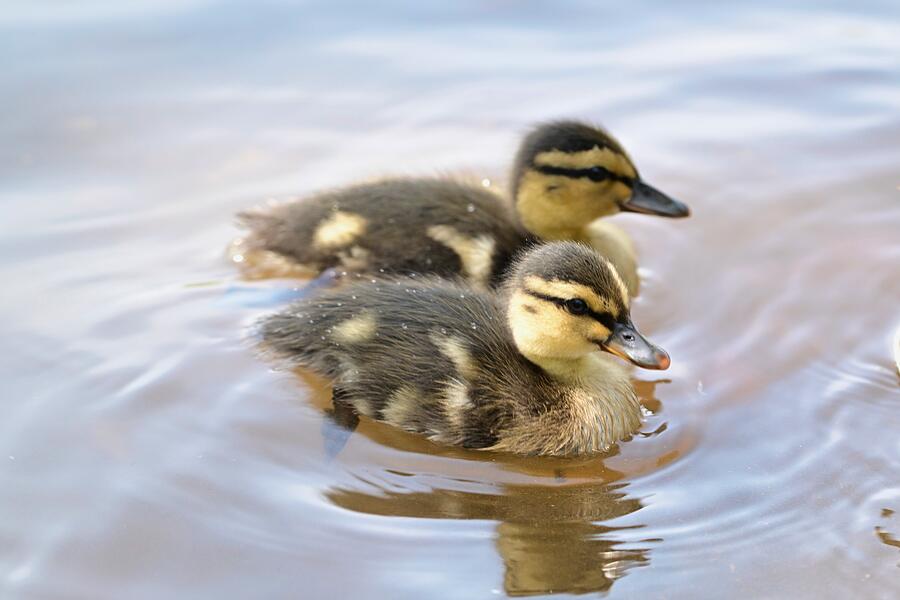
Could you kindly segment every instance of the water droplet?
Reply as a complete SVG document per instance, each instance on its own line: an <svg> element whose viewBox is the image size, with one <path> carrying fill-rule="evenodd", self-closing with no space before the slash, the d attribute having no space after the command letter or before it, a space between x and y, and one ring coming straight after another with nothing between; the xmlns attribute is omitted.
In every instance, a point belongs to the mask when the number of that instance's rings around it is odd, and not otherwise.
<svg viewBox="0 0 900 600"><path fill-rule="evenodd" d="M351 297L354 301L355 299L356 301L357 297L356 295L352 295Z"/></svg>
<svg viewBox="0 0 900 600"><path fill-rule="evenodd" d="M377 280L375 279L371 279L371 283L375 284L376 282L377 284Z"/></svg>
<svg viewBox="0 0 900 600"><path fill-rule="evenodd" d="M467 206L467 212L472 213L475 211L475 207L474 204L470 203Z"/></svg>
<svg viewBox="0 0 900 600"><path fill-rule="evenodd" d="M240 263L244 261L244 256L240 254L234 254L232 258L233 262L238 263Z"/></svg>
<svg viewBox="0 0 900 600"><path fill-rule="evenodd" d="M405 323L401 323L401 327L403 330L407 330L408 328L407 324L404 322Z"/></svg>
<svg viewBox="0 0 900 600"><path fill-rule="evenodd" d="M459 298L461 299L465 299L466 298L465 294L460 294Z"/></svg>
<svg viewBox="0 0 900 600"><path fill-rule="evenodd" d="M442 327L441 326L440 330L442 334L446 335L447 333L447 332L446 328Z"/></svg>
<svg viewBox="0 0 900 600"><path fill-rule="evenodd" d="M475 330L477 329L477 327L476 323L472 322L470 324L472 329Z"/></svg>
<svg viewBox="0 0 900 600"><path fill-rule="evenodd" d="M491 186L491 180L487 178L483 178L481 181L481 185L486 188Z"/></svg>
<svg viewBox="0 0 900 600"><path fill-rule="evenodd" d="M379 268L379 272L381 273L384 273L385 271L385 269L383 268Z"/></svg>

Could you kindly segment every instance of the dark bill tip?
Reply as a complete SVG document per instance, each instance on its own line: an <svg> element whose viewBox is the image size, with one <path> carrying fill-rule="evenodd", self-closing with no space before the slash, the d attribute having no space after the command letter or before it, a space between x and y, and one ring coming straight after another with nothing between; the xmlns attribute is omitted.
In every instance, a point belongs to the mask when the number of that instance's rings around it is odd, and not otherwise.
<svg viewBox="0 0 900 600"><path fill-rule="evenodd" d="M631 198L621 206L622 210L627 211L673 218L682 218L690 215L690 210L687 205L666 195L637 179L633 185Z"/></svg>
<svg viewBox="0 0 900 600"><path fill-rule="evenodd" d="M648 369L663 370L667 369L671 363L670 357L666 351L650 342L640 334L631 323L625 324L617 323L615 328L609 338L600 345L604 350L620 357L640 367Z"/></svg>

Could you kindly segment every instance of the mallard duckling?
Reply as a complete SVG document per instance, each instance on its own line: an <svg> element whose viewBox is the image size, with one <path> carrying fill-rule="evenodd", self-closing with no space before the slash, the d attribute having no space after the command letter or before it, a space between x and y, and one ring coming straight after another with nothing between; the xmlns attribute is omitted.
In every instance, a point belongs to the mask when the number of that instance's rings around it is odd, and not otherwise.
<svg viewBox="0 0 900 600"><path fill-rule="evenodd" d="M512 203L482 187L436 178L392 179L330 191L297 201L243 213L238 217L250 232L237 251L244 263L279 265L275 270L282 275L313 276L329 268L347 271L435 274L443 276L462 275L471 285L482 288L497 283L516 252L534 240L572 240L588 243L609 258L618 269L632 295L638 292L637 262L631 242L621 229L595 220L624 210L671 217L688 216L688 208L644 183L622 146L607 131L578 122L562 121L539 126L524 138L515 160L512 176Z"/></svg>
<svg viewBox="0 0 900 600"><path fill-rule="evenodd" d="M265 319L260 328L265 347L296 365L307 367L333 380L335 402L347 404L361 414L450 445L534 455L570 455L602 451L632 433L641 423L641 409L625 368L600 350L619 356L648 369L666 369L669 365L669 355L643 338L630 319L628 290L612 265L589 247L572 241L536 245L516 260L500 293L487 292L439 278L407 278L359 281L299 301L283 312Z"/></svg>

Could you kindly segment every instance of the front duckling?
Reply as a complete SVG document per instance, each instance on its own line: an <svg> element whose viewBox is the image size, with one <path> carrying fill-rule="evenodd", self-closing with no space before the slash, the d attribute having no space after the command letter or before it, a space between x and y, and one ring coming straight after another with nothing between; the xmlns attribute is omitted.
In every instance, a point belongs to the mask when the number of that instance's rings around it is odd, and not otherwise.
<svg viewBox="0 0 900 600"><path fill-rule="evenodd" d="M688 208L644 183L622 146L606 131L579 122L561 121L539 126L524 138L516 158L512 178L512 204L481 187L443 179L395 179L355 185L286 204L244 213L239 217L251 232L236 251L244 265L261 266L263 274L313 276L329 268L357 272L425 273L443 276L462 275L470 285L482 288L497 284L515 253L535 240L573 240L590 244L613 262L633 296L638 290L637 261L630 241L621 229L595 220L624 210L671 217L688 216Z"/></svg>
<svg viewBox="0 0 900 600"><path fill-rule="evenodd" d="M265 345L279 355L333 379L335 401L347 404L362 414L446 444L535 455L569 455L598 452L633 433L641 422L641 409L625 368L599 351L615 354L645 368L666 369L670 357L640 335L630 319L628 290L612 265L587 246L570 241L535 246L516 260L501 293L482 292L441 279L403 278L394 280L358 282L299 301L286 310L263 321L261 330Z"/></svg>

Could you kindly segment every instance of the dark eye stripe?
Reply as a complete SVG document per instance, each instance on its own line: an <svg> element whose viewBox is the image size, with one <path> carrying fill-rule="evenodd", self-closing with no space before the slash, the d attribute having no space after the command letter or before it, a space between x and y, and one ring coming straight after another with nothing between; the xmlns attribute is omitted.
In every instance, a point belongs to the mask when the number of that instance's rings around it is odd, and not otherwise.
<svg viewBox="0 0 900 600"><path fill-rule="evenodd" d="M630 188L633 186L633 179L616 174L603 167L596 167L580 169L559 167L544 165L535 165L534 168L540 172L549 175L559 175L572 178L581 178L586 177L596 182L610 180L617 181L624 184Z"/></svg>
<svg viewBox="0 0 900 600"><path fill-rule="evenodd" d="M608 313L599 313L594 311L588 307L587 312L582 316L588 316L604 325L608 329L612 331L616 323L615 317ZM567 299L563 299L535 292L526 288L525 293L539 299L553 303L566 310L566 305Z"/></svg>

